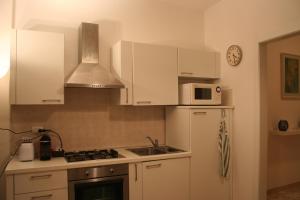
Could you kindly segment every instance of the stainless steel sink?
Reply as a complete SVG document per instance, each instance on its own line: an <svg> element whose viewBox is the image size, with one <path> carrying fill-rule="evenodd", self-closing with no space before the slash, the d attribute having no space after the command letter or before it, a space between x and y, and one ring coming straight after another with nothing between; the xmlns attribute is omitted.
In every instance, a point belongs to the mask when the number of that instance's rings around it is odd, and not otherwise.
<svg viewBox="0 0 300 200"><path fill-rule="evenodd" d="M156 155L163 154L176 153L181 152L185 152L182 150L167 146L160 146L155 148L153 147L146 147L138 148L126 149L140 156Z"/></svg>

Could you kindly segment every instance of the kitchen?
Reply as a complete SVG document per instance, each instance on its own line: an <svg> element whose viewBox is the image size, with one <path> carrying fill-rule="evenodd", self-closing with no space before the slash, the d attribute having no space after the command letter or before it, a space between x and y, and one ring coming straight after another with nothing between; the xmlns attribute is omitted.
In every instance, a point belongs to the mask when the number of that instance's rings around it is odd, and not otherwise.
<svg viewBox="0 0 300 200"><path fill-rule="evenodd" d="M187 9L175 7L162 3L136 2L115 4L104 3L96 9L92 2L89 9L85 11L73 5L73 10L62 2L48 3L41 5L37 2L27 6L25 2L17 1L15 27L49 31L59 30L65 33L66 56L65 74L69 74L77 63L77 46L76 38L78 26L81 21L90 21L97 22L100 27L100 62L109 67L110 57L109 49L120 39L131 41L137 41L192 48L201 48L204 41L204 34L206 34L205 42L214 49L224 53L225 48L219 46L223 43L217 40L212 42L211 37L221 31L207 33L213 29L209 24L214 24L213 17L208 25L206 22L203 32L202 13L198 14ZM79 124L87 122L83 119L93 118L93 112L88 112L81 116L81 121L75 115L64 116L62 111L54 112L59 106L44 108L35 115L24 118L32 110L41 110L33 105L30 109L21 106L17 112L11 112L16 116L15 120L25 119L25 121L16 121L14 128L18 129L29 128L33 125L40 125L48 119L50 128L62 127L65 121L59 120L61 116L70 122L69 127L73 127L68 135L61 136L70 139L69 149L78 145L83 148L94 148L100 141L101 147L118 146L146 146L150 143L144 138L149 135L153 138L157 138L163 143L165 142L164 129L164 109L160 107L131 108L123 107L110 107L104 106L108 100L108 95L98 95L92 91L79 93L71 89L66 89L66 100L70 99L76 108L71 113L79 115L81 108L76 105L82 105L84 110L92 110L99 100L102 105L98 105L98 114L102 116L107 123L92 123L100 130L106 131L102 138L95 140L97 134L90 133L85 135L87 129ZM236 172L236 186L235 199L256 199L251 195L259 195L248 191L256 187L254 174L257 167L250 167L255 164L256 152L251 152L256 143L251 134L245 134L254 130L259 125L252 126L253 107L243 107L244 96L256 96L253 88L247 86L239 87L241 78L230 80L231 74L240 73L252 77L253 72L246 55L243 63L237 68L230 68L222 55L222 80L228 87L233 88L235 95L235 132L242 134L236 136L236 143L239 151L236 155L236 160L239 171ZM275 31L271 34L264 33L258 40L272 38L279 34L291 32L298 26L295 20L295 26L283 27L283 31ZM227 40L226 47L231 43L236 43L244 40L232 38ZM73 19L67 19L63 16L68 12L72 13ZM36 9L24 13L23 9L36 7ZM139 22L140 15L150 16ZM120 119L118 123L112 123L110 119ZM224 7L222 0L216 7ZM126 140L128 133L135 135ZM89 137L89 143L83 142L86 138L85 136ZM39 8L44 8L49 6L49 12ZM36 124L26 125L26 120ZM248 44L243 44L249 53ZM72 119L77 119L77 123L72 123ZM68 130L56 130L63 133ZM207 15L214 15L211 10ZM93 125L86 127L93 130ZM73 135L74 130L80 134ZM153 9L159 16L152 13ZM242 90L247 88L247 94ZM250 172L242 173L244 169ZM94 13L89 16L86 12ZM121 17L123 22L118 24ZM121 120L126 118L128 123ZM69 8L64 11L63 6ZM72 110L71 106L67 108L63 108ZM248 116L241 114L246 112ZM130 119L133 115L136 119ZM247 161L242 157L248 157ZM244 131L245 126L249 128ZM122 133L117 132L121 129ZM137 129L141 130L134 133ZM52 13L55 9L57 12Z"/></svg>
<svg viewBox="0 0 300 200"><path fill-rule="evenodd" d="M56 106L62 118L56 116L54 120L64 121L61 106L70 106L70 101L65 101L64 89L72 88L76 94L86 90L96 95L104 89L108 92L108 97L113 96L120 105L132 106L192 105L209 105L205 107L189 107L177 108L191 114L193 121L190 134L188 129L180 131L180 126L172 130L180 122L168 122L183 115L175 114L174 119L172 110L166 111L166 138L164 142L148 135L143 138L153 147L139 147L136 143L131 147L126 144L122 146L115 146L110 143L107 150L96 141L94 147L81 148L76 145L70 149L69 139L64 136L55 145L50 142L54 139L52 133L58 134L59 128L44 123L40 128L32 126L33 141L22 141L17 157L10 162L6 168L7 191L8 199L21 199L44 197L56 199L106 199L189 199L192 194L194 199L200 198L231 198L230 139L226 140L224 156L228 158L221 178L218 173L219 166L218 153L218 130L220 121L224 119L224 137L231 133L231 106L213 107L221 104L221 88L216 84L188 83L178 86L178 75L187 80L192 76L185 71L193 72L193 79L205 78L218 79L219 75L218 53L142 43L123 41L116 43L112 48L112 68L120 74L121 83L99 64L98 25L90 23L81 23L79 30L79 64L65 82L61 75L63 71L63 38L61 34L26 30L16 30L12 39L11 54L13 58L11 68L11 102L14 112L12 116L12 128L16 117L22 122L29 116L32 109L31 104L43 107L36 107L36 114L46 106L50 111L52 106ZM76 123L75 117L81 127L83 123L88 127L94 124L100 124L96 115L93 123L84 121L81 116L74 116L69 124ZM205 180L207 173L197 175L199 166L202 172L209 171L211 182L199 190L197 187L199 180ZM31 153L34 146L32 142L36 143L35 138L40 141L35 149L41 162L27 155L28 150L26 146L31 146ZM202 126L193 127L205 120L209 125L205 127L207 135L203 141L197 133ZM210 145L205 148L201 148L193 153L198 159L191 160L194 164L190 165L190 157L193 146L201 146L203 142ZM72 105L75 99L80 99L79 104L64 112L68 116L82 105L81 97L70 99ZM89 98L85 103L94 102L91 111L81 110L79 112L93 112L99 102ZM85 130L84 138L79 141L89 146L89 131ZM64 153L64 159L55 159L50 157L60 153ZM74 129L70 138L78 139L78 131ZM208 188L218 188L219 192L208 194ZM95 139L99 141L105 134L100 130ZM176 183L162 189L171 180ZM14 115L20 112L20 105L23 117ZM206 158L205 166L201 162L201 158ZM146 73L151 78L146 79L142 74ZM131 166L135 168L134 173L130 173ZM184 68L195 66L197 70ZM66 124L62 123L63 127L70 130ZM115 133L108 131L110 138ZM190 175L197 178L192 178L190 187ZM201 151L206 154L197 156ZM197 190L201 191L201 195L197 194ZM36 82L41 82L37 88ZM186 122L185 128L191 122ZM177 68L184 72L177 72ZM21 143L19 138L16 144ZM30 54L25 50L30 49ZM174 111L178 110L173 106ZM156 83L152 83L154 78Z"/></svg>

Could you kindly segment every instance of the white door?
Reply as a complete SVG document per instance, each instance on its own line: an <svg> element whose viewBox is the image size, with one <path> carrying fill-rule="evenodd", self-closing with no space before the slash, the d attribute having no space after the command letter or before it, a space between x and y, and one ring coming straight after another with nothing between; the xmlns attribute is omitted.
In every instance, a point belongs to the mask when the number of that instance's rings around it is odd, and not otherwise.
<svg viewBox="0 0 300 200"><path fill-rule="evenodd" d="M134 105L174 105L178 104L178 89L177 66L177 49L172 47L154 45L137 43L133 43L133 93Z"/></svg>
<svg viewBox="0 0 300 200"><path fill-rule="evenodd" d="M63 34L51 33L32 31L21 31L17 30L16 65L16 82L15 86L16 98L16 104L64 104L64 38Z"/></svg>
<svg viewBox="0 0 300 200"><path fill-rule="evenodd" d="M179 48L178 51L178 76L185 77L207 78L219 78L219 73L217 59L217 54L214 52L208 52L199 50L185 49Z"/></svg>
<svg viewBox="0 0 300 200"><path fill-rule="evenodd" d="M180 159L173 159L156 161L146 162L143 163L143 200L189 200L189 176L190 158L182 158Z"/></svg>
<svg viewBox="0 0 300 200"><path fill-rule="evenodd" d="M218 137L221 115L221 109L191 109L191 147L192 151L191 168L191 200L231 200L231 176L227 179L220 177L219 172L219 162L218 141Z"/></svg>

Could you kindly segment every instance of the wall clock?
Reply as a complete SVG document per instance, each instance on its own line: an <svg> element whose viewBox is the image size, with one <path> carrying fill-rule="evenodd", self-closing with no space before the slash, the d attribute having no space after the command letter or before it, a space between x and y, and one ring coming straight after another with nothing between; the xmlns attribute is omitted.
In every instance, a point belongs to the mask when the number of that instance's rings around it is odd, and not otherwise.
<svg viewBox="0 0 300 200"><path fill-rule="evenodd" d="M242 50L240 46L236 45L232 45L228 47L226 55L228 64L232 66L236 66L239 65L242 59Z"/></svg>

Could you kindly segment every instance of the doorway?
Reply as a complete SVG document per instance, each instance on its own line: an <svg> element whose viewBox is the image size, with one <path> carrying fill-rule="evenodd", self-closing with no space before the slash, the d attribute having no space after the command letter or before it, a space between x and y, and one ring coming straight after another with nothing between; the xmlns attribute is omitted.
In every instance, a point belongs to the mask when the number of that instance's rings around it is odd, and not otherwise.
<svg viewBox="0 0 300 200"><path fill-rule="evenodd" d="M300 200L300 32L279 38L261 43L260 46L261 70L261 161L261 190L267 194L266 200ZM286 127L288 123L287 131L283 131ZM280 131L278 125L281 119L280 127Z"/></svg>

